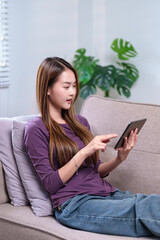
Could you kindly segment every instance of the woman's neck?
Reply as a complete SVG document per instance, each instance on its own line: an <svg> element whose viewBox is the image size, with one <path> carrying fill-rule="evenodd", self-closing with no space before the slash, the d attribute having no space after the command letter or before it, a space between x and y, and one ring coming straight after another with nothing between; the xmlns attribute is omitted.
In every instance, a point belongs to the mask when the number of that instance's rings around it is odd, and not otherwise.
<svg viewBox="0 0 160 240"><path fill-rule="evenodd" d="M55 121L60 124L66 124L66 121L62 118L61 111L56 111L52 109L52 111L50 108L50 115L54 121Z"/></svg>

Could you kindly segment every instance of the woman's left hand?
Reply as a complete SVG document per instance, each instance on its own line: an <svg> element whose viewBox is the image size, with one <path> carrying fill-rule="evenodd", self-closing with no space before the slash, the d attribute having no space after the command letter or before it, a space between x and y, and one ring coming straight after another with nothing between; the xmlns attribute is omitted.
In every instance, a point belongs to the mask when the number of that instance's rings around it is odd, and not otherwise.
<svg viewBox="0 0 160 240"><path fill-rule="evenodd" d="M131 132L128 138L126 137L124 138L124 142L123 147L117 149L118 151L118 156L117 156L120 161L123 162L125 159L126 161L126 159L128 155L131 150L135 145L136 144L138 135L137 136L138 129L135 129L135 131L131 131Z"/></svg>

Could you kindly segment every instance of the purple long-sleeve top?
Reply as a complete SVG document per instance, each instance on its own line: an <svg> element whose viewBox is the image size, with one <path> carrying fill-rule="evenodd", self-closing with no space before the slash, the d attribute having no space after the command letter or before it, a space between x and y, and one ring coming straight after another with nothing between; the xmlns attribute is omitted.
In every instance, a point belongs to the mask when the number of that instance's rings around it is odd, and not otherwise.
<svg viewBox="0 0 160 240"><path fill-rule="evenodd" d="M25 130L24 142L26 147L27 152L38 175L45 189L49 192L52 204L54 208L58 207L67 200L76 195L81 194L87 194L101 196L105 196L115 191L115 188L110 185L107 181L100 177L98 172L98 168L101 163L100 158L97 163L95 167L92 163L92 165L87 165L84 160L84 167L78 170L78 175L74 174L68 182L64 184L60 177L58 169L59 167L57 155L54 151L53 155L53 159L55 170L52 167L49 160L49 133L43 122L41 117L38 117L33 120L27 123ZM80 149L84 148L84 144L81 139L77 136L75 134L68 124L61 124L67 135L70 138L75 142ZM78 120L84 125L90 129L88 122L83 116L77 115Z"/></svg>

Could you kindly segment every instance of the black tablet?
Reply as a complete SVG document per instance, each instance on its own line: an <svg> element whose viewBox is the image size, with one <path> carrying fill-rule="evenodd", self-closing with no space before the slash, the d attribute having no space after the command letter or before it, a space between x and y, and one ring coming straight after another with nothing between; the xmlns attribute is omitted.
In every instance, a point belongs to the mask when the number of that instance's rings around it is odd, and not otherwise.
<svg viewBox="0 0 160 240"><path fill-rule="evenodd" d="M136 133L140 133L139 132L143 126L147 119L143 119L139 120L130 122L129 123L125 130L116 144L114 148L116 149L122 147L124 142L124 137L129 137L131 131L133 130L133 131L137 128L138 128L138 132Z"/></svg>

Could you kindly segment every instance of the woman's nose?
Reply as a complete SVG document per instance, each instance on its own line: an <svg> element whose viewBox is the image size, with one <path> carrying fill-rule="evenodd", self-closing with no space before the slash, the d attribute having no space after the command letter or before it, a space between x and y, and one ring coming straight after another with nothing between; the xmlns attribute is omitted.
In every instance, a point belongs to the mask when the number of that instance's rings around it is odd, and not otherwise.
<svg viewBox="0 0 160 240"><path fill-rule="evenodd" d="M73 95L71 96L75 95L76 90L74 89L76 88L72 87L70 89L70 95Z"/></svg>

